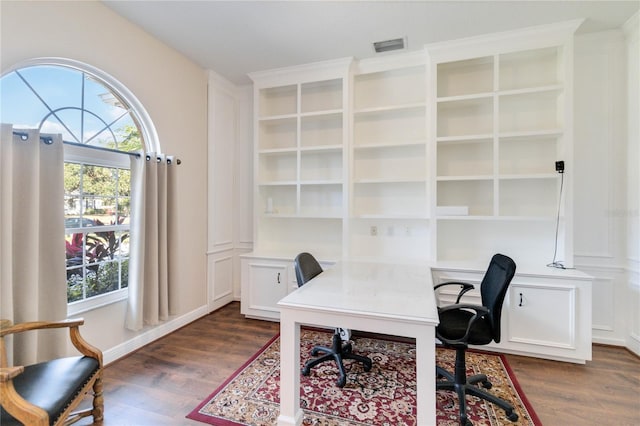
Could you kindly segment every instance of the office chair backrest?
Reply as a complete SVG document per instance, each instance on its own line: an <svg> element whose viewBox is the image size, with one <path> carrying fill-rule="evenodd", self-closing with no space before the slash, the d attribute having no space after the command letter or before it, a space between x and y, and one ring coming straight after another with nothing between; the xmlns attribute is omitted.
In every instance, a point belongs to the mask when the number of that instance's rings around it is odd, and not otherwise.
<svg viewBox="0 0 640 426"><path fill-rule="evenodd" d="M314 256L309 253L304 252L295 257L294 263L298 287L300 287L313 278L323 272L323 270L321 266L314 257Z"/></svg>
<svg viewBox="0 0 640 426"><path fill-rule="evenodd" d="M495 254L492 259L482 281L480 289L483 307L484 306L490 310L490 319L493 335L493 339L496 343L500 342L501 332L501 314L503 302L509 285L515 273L516 265L514 261L510 258L501 254Z"/></svg>

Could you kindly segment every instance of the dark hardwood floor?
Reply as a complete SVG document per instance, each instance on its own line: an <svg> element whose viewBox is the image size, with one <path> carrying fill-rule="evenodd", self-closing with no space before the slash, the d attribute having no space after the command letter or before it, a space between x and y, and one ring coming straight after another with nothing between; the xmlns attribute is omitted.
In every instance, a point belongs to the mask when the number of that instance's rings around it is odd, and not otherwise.
<svg viewBox="0 0 640 426"><path fill-rule="evenodd" d="M104 424L109 426L140 425L196 425L201 423L189 420L184 417L271 338L278 331L279 323L246 319L239 313L239 303L232 303L106 367L104 380L105 418ZM585 365L578 365L518 356L508 356L508 360L522 388L544 425L640 425L640 359L624 349L594 345L593 360ZM79 424L90 424L90 417Z"/></svg>

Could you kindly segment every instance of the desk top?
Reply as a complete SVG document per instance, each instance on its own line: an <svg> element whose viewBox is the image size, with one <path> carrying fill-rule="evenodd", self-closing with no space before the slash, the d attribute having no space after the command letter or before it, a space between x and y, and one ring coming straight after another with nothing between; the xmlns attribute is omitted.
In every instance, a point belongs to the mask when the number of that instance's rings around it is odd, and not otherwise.
<svg viewBox="0 0 640 426"><path fill-rule="evenodd" d="M300 288L281 299L278 305L284 307L291 307L312 310L317 309L366 316L386 317L401 320L434 324L438 324L438 315L430 268L422 264L403 264L357 261L341 261L331 268L326 270Z"/></svg>

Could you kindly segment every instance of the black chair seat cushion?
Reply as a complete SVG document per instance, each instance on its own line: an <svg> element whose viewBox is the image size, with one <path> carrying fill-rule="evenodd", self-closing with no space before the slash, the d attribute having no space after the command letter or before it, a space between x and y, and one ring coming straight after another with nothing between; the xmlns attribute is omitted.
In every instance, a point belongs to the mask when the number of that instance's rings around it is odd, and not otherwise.
<svg viewBox="0 0 640 426"><path fill-rule="evenodd" d="M440 323L437 327L436 332L437 336L447 344L446 340L457 340L461 338L465 335L470 319L474 314L473 312L466 310L459 309L441 312L439 313ZM493 338L492 328L490 322L487 317L476 320L471 330L467 343L473 345L485 345L491 342ZM463 344L460 344L459 347L467 347Z"/></svg>
<svg viewBox="0 0 640 426"><path fill-rule="evenodd" d="M57 359L32 365L26 366L23 373L13 379L15 389L24 399L46 411L52 424L67 406L71 403L82 388L99 368L98 360L86 356L82 356ZM0 426L22 425L2 408L0 420Z"/></svg>

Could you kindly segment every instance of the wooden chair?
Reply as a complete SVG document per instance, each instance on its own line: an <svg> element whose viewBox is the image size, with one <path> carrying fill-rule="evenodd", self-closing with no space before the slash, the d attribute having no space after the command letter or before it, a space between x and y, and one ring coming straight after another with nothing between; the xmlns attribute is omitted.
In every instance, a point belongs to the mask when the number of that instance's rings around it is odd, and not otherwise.
<svg viewBox="0 0 640 426"><path fill-rule="evenodd" d="M102 373L103 369L102 352L89 344L81 337L78 327L84 323L83 318L53 322L29 322L13 325L7 320L0 321L0 395L1 411L0 424L4 426L25 424L37 426L52 425L68 425L88 416L93 416L94 423L100 424L103 420L104 403L102 393ZM53 329L68 328L71 341L82 355L55 359L27 366L8 366L5 342L5 336L36 330ZM74 412L84 398L92 389L93 401L92 407Z"/></svg>

